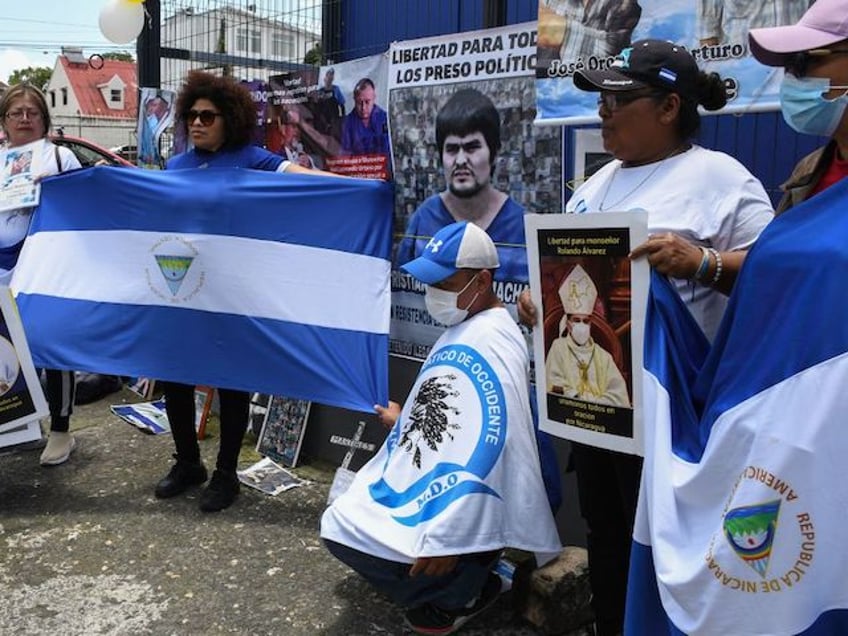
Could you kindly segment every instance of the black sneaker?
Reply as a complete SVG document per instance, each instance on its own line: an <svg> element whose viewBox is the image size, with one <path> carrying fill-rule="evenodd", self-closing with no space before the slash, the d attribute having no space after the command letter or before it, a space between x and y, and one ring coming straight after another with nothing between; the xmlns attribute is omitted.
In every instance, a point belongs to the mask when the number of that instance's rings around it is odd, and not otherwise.
<svg viewBox="0 0 848 636"><path fill-rule="evenodd" d="M207 487L200 496L200 510L206 512L214 512L222 510L230 506L235 500L239 492L240 486L238 479L235 473L230 474L222 472L216 469L213 473L212 477Z"/></svg>
<svg viewBox="0 0 848 636"><path fill-rule="evenodd" d="M155 497L164 499L173 497L182 493L192 486L201 484L207 480L208 474L206 469L201 461L190 462L177 459L177 461L166 476L157 483L155 490Z"/></svg>
<svg viewBox="0 0 848 636"><path fill-rule="evenodd" d="M501 589L501 580L499 576L491 572L478 598L467 607L453 610L445 610L429 603L419 607L408 610L405 614L405 624L416 633L434 636L439 636L454 633L467 622L490 607L499 596Z"/></svg>

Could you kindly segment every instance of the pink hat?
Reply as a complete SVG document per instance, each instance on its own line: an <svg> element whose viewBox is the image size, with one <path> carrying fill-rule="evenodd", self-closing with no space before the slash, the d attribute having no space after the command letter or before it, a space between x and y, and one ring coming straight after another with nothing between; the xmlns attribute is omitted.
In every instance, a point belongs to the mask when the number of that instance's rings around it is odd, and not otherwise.
<svg viewBox="0 0 848 636"><path fill-rule="evenodd" d="M817 0L802 17L797 24L768 28L750 29L749 34L750 49L756 59L767 66L784 66L787 58L790 54L823 47L848 38L848 0Z"/></svg>

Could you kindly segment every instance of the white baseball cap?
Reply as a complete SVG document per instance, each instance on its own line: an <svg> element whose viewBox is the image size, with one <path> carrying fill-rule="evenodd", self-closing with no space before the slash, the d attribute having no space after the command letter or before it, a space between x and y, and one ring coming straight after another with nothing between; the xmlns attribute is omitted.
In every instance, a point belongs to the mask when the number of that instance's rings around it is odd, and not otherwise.
<svg viewBox="0 0 848 636"><path fill-rule="evenodd" d="M468 222L457 222L444 227L432 237L419 257L401 266L402 269L425 284L433 284L443 281L462 269L494 269L500 266L496 247L487 233L476 225Z"/></svg>

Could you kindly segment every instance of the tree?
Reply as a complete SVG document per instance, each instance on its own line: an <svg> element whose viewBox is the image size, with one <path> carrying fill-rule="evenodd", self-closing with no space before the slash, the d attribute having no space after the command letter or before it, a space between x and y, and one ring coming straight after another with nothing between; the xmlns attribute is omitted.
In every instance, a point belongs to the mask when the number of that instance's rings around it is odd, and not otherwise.
<svg viewBox="0 0 848 636"><path fill-rule="evenodd" d="M324 56L322 46L320 43L316 43L305 55L303 63L318 66L324 63Z"/></svg>
<svg viewBox="0 0 848 636"><path fill-rule="evenodd" d="M227 26L225 18L221 18L219 28L218 39L215 52L221 54L226 54L226 34ZM228 77L232 76L232 64L222 64L222 75Z"/></svg>
<svg viewBox="0 0 848 636"><path fill-rule="evenodd" d="M15 70L10 74L7 84L12 85L24 83L29 83L43 91L46 87L52 74L52 69L48 67L27 67L27 68Z"/></svg>
<svg viewBox="0 0 848 636"><path fill-rule="evenodd" d="M103 59L130 62L134 62L135 60L132 54L128 52L124 51L110 51L104 53L101 55Z"/></svg>

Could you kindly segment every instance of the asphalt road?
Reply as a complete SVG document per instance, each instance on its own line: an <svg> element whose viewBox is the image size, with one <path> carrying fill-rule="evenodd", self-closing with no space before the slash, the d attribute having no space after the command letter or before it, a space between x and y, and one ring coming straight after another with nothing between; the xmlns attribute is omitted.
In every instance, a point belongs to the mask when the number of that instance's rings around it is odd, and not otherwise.
<svg viewBox="0 0 848 636"><path fill-rule="evenodd" d="M109 413L108 405L137 399L126 389L92 405L77 408L71 423L78 445L67 464L46 469L38 465L39 450L0 451L0 634L237 634L332 635L405 634L401 611L376 594L355 574L333 559L322 546L317 530L332 478L331 467L307 466L294 471L310 483L273 497L245 487L236 503L224 512L209 514L198 511L198 490L165 502L153 496L154 484L170 467L172 447L170 436L148 436ZM491 609L461 632L468 635L530 635L538 633L513 613L510 594L503 595ZM207 466L213 465L218 441L214 436L200 443ZM249 448L256 441L247 438L241 459L243 468L259 458Z"/></svg>

